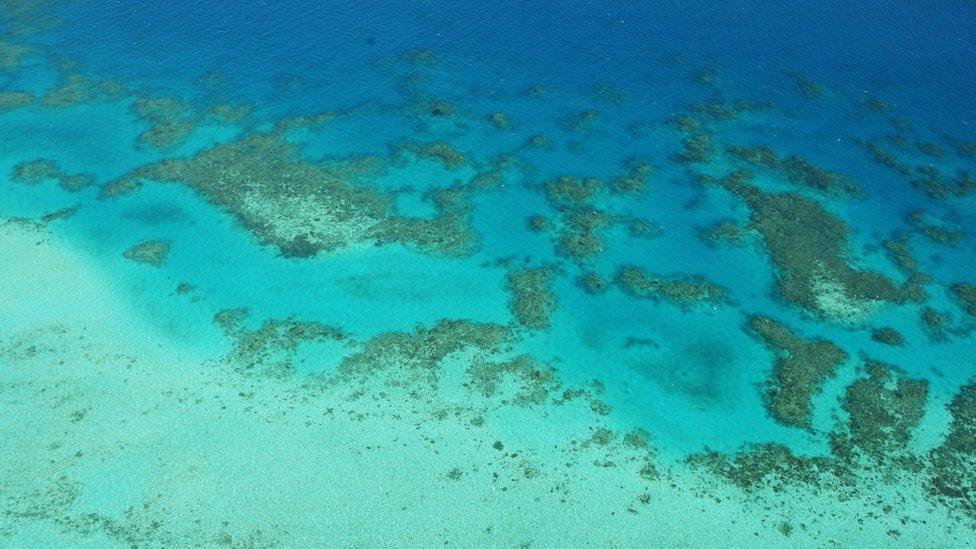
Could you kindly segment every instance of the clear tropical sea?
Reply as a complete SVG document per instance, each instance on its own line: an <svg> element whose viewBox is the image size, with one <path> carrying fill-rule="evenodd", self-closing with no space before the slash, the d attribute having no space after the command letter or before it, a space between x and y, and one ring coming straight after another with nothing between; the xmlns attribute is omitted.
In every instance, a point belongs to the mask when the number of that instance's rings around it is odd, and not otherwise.
<svg viewBox="0 0 976 549"><path fill-rule="evenodd" d="M412 2L0 0L0 547L594 546L955 547L976 543L976 7L971 0L564 2Z"/></svg>

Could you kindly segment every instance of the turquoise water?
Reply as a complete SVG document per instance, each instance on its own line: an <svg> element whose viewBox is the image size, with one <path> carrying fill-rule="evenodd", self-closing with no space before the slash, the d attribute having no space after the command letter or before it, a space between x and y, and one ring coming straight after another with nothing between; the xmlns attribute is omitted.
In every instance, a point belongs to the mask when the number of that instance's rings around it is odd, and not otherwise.
<svg viewBox="0 0 976 549"><path fill-rule="evenodd" d="M801 8L784 2L516 3L469 5L441 2L129 2L0 0L0 545L9 546L724 546L960 546L973 543L976 524L976 284L973 231L976 226L976 66L976 7L971 2L831 1Z"/></svg>

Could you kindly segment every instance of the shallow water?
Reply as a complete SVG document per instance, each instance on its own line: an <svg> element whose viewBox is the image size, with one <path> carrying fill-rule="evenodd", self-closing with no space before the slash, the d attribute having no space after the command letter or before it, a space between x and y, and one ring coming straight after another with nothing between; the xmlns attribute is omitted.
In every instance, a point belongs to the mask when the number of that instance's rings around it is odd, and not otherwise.
<svg viewBox="0 0 976 549"><path fill-rule="evenodd" d="M957 546L973 542L976 523L976 260L976 130L976 5L966 1L830 1L810 7L781 2L525 3L355 2L129 2L0 0L0 542L6 546L319 545L682 546Z"/></svg>

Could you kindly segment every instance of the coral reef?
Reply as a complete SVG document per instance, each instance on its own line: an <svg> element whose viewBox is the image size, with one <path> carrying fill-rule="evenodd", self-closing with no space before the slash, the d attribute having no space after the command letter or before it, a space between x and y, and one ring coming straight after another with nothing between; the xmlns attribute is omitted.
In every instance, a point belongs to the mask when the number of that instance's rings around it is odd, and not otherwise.
<svg viewBox="0 0 976 549"><path fill-rule="evenodd" d="M179 99L168 97L160 98L141 98L134 103L132 109L138 118L148 123L149 127L139 135L138 140L141 145L162 150L171 149L184 142L193 132L196 128L198 117L189 104Z"/></svg>
<svg viewBox="0 0 976 549"><path fill-rule="evenodd" d="M722 287L708 281L701 277L674 278L649 275L639 267L633 266L622 266L615 275L615 282L619 288L627 294L633 297L657 301L664 300L678 305L684 308L689 308L703 304L720 304L729 302L728 292Z"/></svg>
<svg viewBox="0 0 976 549"><path fill-rule="evenodd" d="M880 343L891 346L904 346L905 342L904 338L900 332L890 327L881 327L872 330L871 339Z"/></svg>
<svg viewBox="0 0 976 549"><path fill-rule="evenodd" d="M121 85L112 81L93 82L82 74L75 73L65 76L56 88L49 91L41 98L41 102L45 107L56 108L69 107L101 100L112 100L120 98L125 92Z"/></svg>
<svg viewBox="0 0 976 549"><path fill-rule="evenodd" d="M945 157L946 151L942 147L934 143L928 142L916 142L916 149L923 154L937 158Z"/></svg>
<svg viewBox="0 0 976 549"><path fill-rule="evenodd" d="M642 193L646 188L649 179L656 169L650 164L636 159L632 159L627 162L625 173L617 176L612 179L609 185L609 190L616 195L626 195Z"/></svg>
<svg viewBox="0 0 976 549"><path fill-rule="evenodd" d="M715 222L712 226L698 228L700 229L696 232L703 241L710 246L729 245L742 245L751 232L740 223L734 220L726 219Z"/></svg>
<svg viewBox="0 0 976 549"><path fill-rule="evenodd" d="M468 164L468 160L467 156L445 141L436 141L436 142L420 144L409 142L400 145L404 151L408 151L418 157L433 160L442 163L447 170L454 170L460 168Z"/></svg>
<svg viewBox="0 0 976 549"><path fill-rule="evenodd" d="M307 343L321 341L348 342L348 337L341 329L316 322L291 319L281 320L265 320L257 329L249 330L241 325L248 315L248 309L229 309L216 313L214 320L233 341L233 348L224 360L239 372L275 377L284 377L294 373L293 359L300 346Z"/></svg>
<svg viewBox="0 0 976 549"><path fill-rule="evenodd" d="M823 489L835 480L838 470L835 462L827 457L797 457L786 447L779 444L768 443L750 447L731 456L713 451L709 451L691 456L687 462L693 466L702 468L747 492L755 491L769 487L776 492L784 491L788 486L805 485Z"/></svg>
<svg viewBox="0 0 976 549"><path fill-rule="evenodd" d="M776 356L772 374L764 387L764 400L771 416L782 424L812 431L812 401L820 392L824 384L847 359L847 354L832 342L822 339L810 340L802 339L784 325L770 318L758 316L750 319L748 323L749 331L759 337Z"/></svg>
<svg viewBox="0 0 976 549"><path fill-rule="evenodd" d="M21 67L25 59L32 53L32 49L28 46L21 44L0 39L0 71L12 71Z"/></svg>
<svg viewBox="0 0 976 549"><path fill-rule="evenodd" d="M528 218L527 223L529 230L536 233L543 233L551 231L553 227L552 221L547 217L539 215L535 215Z"/></svg>
<svg viewBox="0 0 976 549"><path fill-rule="evenodd" d="M924 480L917 475L925 470L924 456L913 453L909 446L909 438L924 414L928 392L927 382L896 375L890 366L868 360L865 365L869 377L852 382L843 397L842 406L849 417L843 429L830 433L830 451L828 455L798 456L785 446L771 443L747 446L732 455L710 451L688 457L688 463L711 473L750 493L768 489L778 492L797 486L805 486L828 491L841 498L855 496L865 484L890 483L900 473L909 473L913 483ZM944 494L950 500L960 496L971 497L958 490L953 490L944 476L938 483L932 483L934 493L943 488L947 490ZM952 470L961 463L949 450L945 470ZM972 431L971 425L962 429Z"/></svg>
<svg viewBox="0 0 976 549"><path fill-rule="evenodd" d="M906 176L911 175L911 168L896 156L882 148L878 143L870 142L864 145L867 152L875 162L892 170L901 175Z"/></svg>
<svg viewBox="0 0 976 549"><path fill-rule="evenodd" d="M437 206L437 215L433 219L404 217L396 215L394 196L356 182L362 175L363 164L352 162L321 163L304 160L297 146L287 141L282 131L248 135L234 142L218 145L188 158L172 158L139 168L108 184L102 196L115 196L137 188L143 179L188 184L208 200L232 214L264 243L275 246L284 255L290 257L308 257L361 243L400 243L426 253L456 256L468 255L478 248L480 238L469 225L470 188L459 186L433 191L428 197ZM377 170L369 164L366 171L371 173Z"/></svg>
<svg viewBox="0 0 976 549"><path fill-rule="evenodd" d="M11 110L29 105L34 101L33 96L25 92L17 91L0 91L0 112Z"/></svg>
<svg viewBox="0 0 976 549"><path fill-rule="evenodd" d="M125 258L135 262L150 265L154 267L162 267L166 260L170 251L171 245L168 241L147 241L134 245L122 253Z"/></svg>
<svg viewBox="0 0 976 549"><path fill-rule="evenodd" d="M34 159L36 160L21 163L15 166L13 172L13 180L24 184L35 185L53 179L64 191L75 192L86 188L94 184L94 177L88 174L68 174L63 172L56 161L48 159Z"/></svg>
<svg viewBox="0 0 976 549"><path fill-rule="evenodd" d="M517 322L522 326L532 329L541 330L550 328L550 318L557 306L557 299L552 290L552 282L556 273L554 269L549 267L516 270L508 273L506 277L506 288L510 294L509 309Z"/></svg>
<svg viewBox="0 0 976 549"><path fill-rule="evenodd" d="M548 397L557 392L560 387L553 368L539 364L534 358L528 355L520 355L511 360L500 362L491 362L481 358L474 360L467 373L472 387L486 397L493 397L498 393L504 380L509 377L514 380L518 388L510 400L515 406L536 406L544 403Z"/></svg>
<svg viewBox="0 0 976 549"><path fill-rule="evenodd" d="M509 327L495 324L479 323L463 320L441 320L431 327L418 327L412 332L391 332L377 336L364 343L359 351L343 359L337 373L340 379L386 376L387 383L418 385L425 387L436 386L439 366L449 355L468 348L481 356L491 356L498 352L511 337L512 333Z"/></svg>
<svg viewBox="0 0 976 549"><path fill-rule="evenodd" d="M849 264L847 258L849 228L842 220L829 212L818 202L794 193L778 194L767 193L748 183L752 176L746 172L736 172L720 180L704 178L705 181L716 182L745 201L750 210L750 227L759 233L777 269L777 283L780 296L787 301L819 315L836 320L853 321L868 315L879 302L904 302L909 296L890 279L879 272L856 269Z"/></svg>
<svg viewBox="0 0 976 549"><path fill-rule="evenodd" d="M945 177L935 168L926 170L920 170L922 177L911 180L911 184L917 189L934 199L941 200L947 200L957 198L964 198L976 193L976 181L967 169L960 169L956 171L954 176L950 178Z"/></svg>
<svg viewBox="0 0 976 549"><path fill-rule="evenodd" d="M825 93L823 88L820 84L803 74L795 71L790 71L789 76L798 92L806 98L813 100L821 98Z"/></svg>
<svg viewBox="0 0 976 549"><path fill-rule="evenodd" d="M660 225L645 219L634 218L630 220L627 224L628 235L637 238L653 238L661 235L662 229Z"/></svg>
<svg viewBox="0 0 976 549"><path fill-rule="evenodd" d="M930 453L928 470L930 475L927 487L930 496L951 509L958 509L972 520L976 520L976 384L971 383L961 388L948 405L951 420L945 441Z"/></svg>
<svg viewBox="0 0 976 549"><path fill-rule="evenodd" d="M587 272L576 278L577 286L584 290L587 294L594 295L603 293L609 289L608 281L600 274L593 272Z"/></svg>
<svg viewBox="0 0 976 549"><path fill-rule="evenodd" d="M953 295L961 304L964 311L970 315L976 316L976 285L965 283L958 283L951 286L950 290Z"/></svg>
<svg viewBox="0 0 976 549"><path fill-rule="evenodd" d="M769 148L764 146L750 148L733 146L726 149L732 155L755 167L761 167L769 169L786 180L796 185L822 192L855 196L863 194L862 189L854 180L847 176L818 167L805 158L799 155L794 155L781 159L776 152Z"/></svg>
<svg viewBox="0 0 976 549"><path fill-rule="evenodd" d="M950 319L948 314L928 307L922 309L920 316L922 326L926 333L933 342L944 342L949 340Z"/></svg>
<svg viewBox="0 0 976 549"><path fill-rule="evenodd" d="M897 376L891 366L867 359L865 366L868 377L857 380L848 386L842 401L842 406L849 416L848 427L851 444L863 454L878 461L892 461L901 462L911 459L906 453L912 430L924 416L929 384L925 381Z"/></svg>

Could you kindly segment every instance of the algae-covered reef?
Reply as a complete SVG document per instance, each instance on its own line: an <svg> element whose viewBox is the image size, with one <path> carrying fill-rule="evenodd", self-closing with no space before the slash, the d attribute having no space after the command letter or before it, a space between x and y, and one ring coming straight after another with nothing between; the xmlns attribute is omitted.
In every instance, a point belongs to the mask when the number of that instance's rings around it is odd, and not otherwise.
<svg viewBox="0 0 976 549"><path fill-rule="evenodd" d="M170 242L166 241L155 240L153 241L147 241L134 245L122 253L125 258L135 262L150 265L154 267L162 267L168 257L171 247Z"/></svg>
<svg viewBox="0 0 976 549"><path fill-rule="evenodd" d="M819 167L800 155L792 155L785 158L780 158L775 151L765 146L750 147L733 146L726 149L730 154L754 167L765 168L795 185L827 193L842 194L857 196L863 194L862 189L854 180L847 176Z"/></svg>
<svg viewBox="0 0 976 549"><path fill-rule="evenodd" d="M957 509L965 514L972 520L976 520L976 384L971 383L961 388L948 406L951 420L945 441L930 453L929 458L930 477L927 488L932 498L953 509Z"/></svg>
<svg viewBox="0 0 976 549"><path fill-rule="evenodd" d="M275 246L284 256L306 257L363 243L400 243L427 253L455 256L468 255L479 246L478 235L469 227L469 187L458 187L433 191L429 198L438 209L434 218L414 218L397 215L394 194L360 184L358 178L376 172L376 162L367 158L341 163L320 163L304 159L298 147L288 141L281 131L248 135L234 142L218 145L188 158L170 158L136 169L106 186L102 195L109 197L128 192L146 180L182 183L194 188L206 199L232 214L263 243Z"/></svg>
<svg viewBox="0 0 976 549"><path fill-rule="evenodd" d="M676 304L684 308L690 308L702 304L720 304L727 303L730 299L726 289L697 276L689 277L667 277L652 275L635 266L623 266L616 273L615 282L622 291L633 297L658 301L662 300Z"/></svg>
<svg viewBox="0 0 976 549"><path fill-rule="evenodd" d="M779 493L796 487L811 487L843 499L857 496L862 489L874 487L881 483L903 483L908 490L918 489L922 484L931 483L927 474L938 462L914 451L909 443L924 414L928 397L928 382L899 374L894 367L867 359L864 366L867 376L857 379L846 388L841 404L848 417L829 433L829 453L799 456L785 446L771 443L747 446L731 454L710 451L687 458L689 463L733 484L747 493L759 493L767 488ZM946 443L932 453L946 452L944 473L972 458L973 445L963 447L961 455L946 449L958 427L964 438L972 434L972 414L966 417L965 404L955 405L953 428ZM880 497L879 501L893 500L881 508L886 514L895 512L897 503L907 496L897 491ZM949 497L970 497L971 492L947 491Z"/></svg>
<svg viewBox="0 0 976 549"><path fill-rule="evenodd" d="M924 307L920 313L920 322L929 339L937 343L943 343L949 340L952 319L947 313L928 307Z"/></svg>
<svg viewBox="0 0 976 549"><path fill-rule="evenodd" d="M698 236L710 247L716 247L724 245L730 245L735 246L742 245L750 235L751 231L740 223L731 219L723 219L716 222L709 226L700 227L697 232Z"/></svg>
<svg viewBox="0 0 976 549"><path fill-rule="evenodd" d="M749 331L759 337L776 355L773 371L765 386L764 395L767 408L774 419L785 425L812 430L812 400L821 390L825 382L832 377L847 358L847 353L829 341L820 339L810 340L802 339L786 326L768 317L752 317L748 323Z"/></svg>
<svg viewBox="0 0 976 549"><path fill-rule="evenodd" d="M30 105L34 101L34 97L28 93L20 91L0 91L0 112L16 109Z"/></svg>
<svg viewBox="0 0 976 549"><path fill-rule="evenodd" d="M798 485L809 486L820 489L829 487L842 473L834 460L825 456L803 457L796 456L788 447L778 444L768 443L749 447L740 452L730 455L714 451L709 451L689 457L688 461L692 466L701 468L727 481L746 492L752 492L768 487L777 492L783 492L786 488Z"/></svg>
<svg viewBox="0 0 976 549"><path fill-rule="evenodd" d="M145 146L163 150L170 149L184 142L195 130L198 119L189 104L177 99L168 97L160 98L142 98L136 101L133 106L133 112L142 120L148 123L148 127L139 136L139 143Z"/></svg>
<svg viewBox="0 0 976 549"><path fill-rule="evenodd" d="M945 176L935 167L919 170L922 175L911 180L911 184L931 198L938 200L945 200L968 197L976 192L976 180L967 169L958 169L953 176Z"/></svg>
<svg viewBox="0 0 976 549"><path fill-rule="evenodd" d="M891 346L905 346L905 341L904 336L899 332L893 328L889 327L882 327L872 330L871 337L874 341Z"/></svg>
<svg viewBox="0 0 976 549"><path fill-rule="evenodd" d="M518 270L508 273L506 280L506 288L510 294L509 308L515 319L522 326L532 329L548 329L550 325L550 318L557 306L557 299L552 289L553 280L556 273L554 269L549 267Z"/></svg>
<svg viewBox="0 0 976 549"><path fill-rule="evenodd" d="M292 374L294 366L293 361L298 348L305 344L327 341L349 344L350 337L339 328L312 321L303 321L294 319L276 320L265 320L258 328L250 329L243 325L250 312L247 308L222 310L215 314L214 321L233 342L233 348L225 360L240 373L258 373L262 375L281 378Z"/></svg>
<svg viewBox="0 0 976 549"><path fill-rule="evenodd" d="M605 189L605 183L601 180L593 178L582 179L568 176L563 176L544 183L543 188L548 202L558 213L558 223L555 228L554 244L558 254L581 263L601 254L605 250L604 234L613 224L614 220L612 216L595 206L595 201Z"/></svg>
<svg viewBox="0 0 976 549"><path fill-rule="evenodd" d="M850 229L844 221L827 210L818 202L795 193L776 194L765 192L750 183L751 175L747 172L736 172L720 180L705 179L719 184L746 202L750 212L750 227L759 233L776 268L779 295L785 300L817 315L836 320L856 320L869 314L878 303L900 303L907 300L906 292L886 276L878 272L854 268L849 262L848 244Z"/></svg>
<svg viewBox="0 0 976 549"><path fill-rule="evenodd" d="M608 211L603 201L610 195L629 198L641 195L645 191L654 167L646 162L633 158L626 162L623 172L613 177L609 184L602 179L590 177L560 176L542 183L542 189L547 201L557 214L552 220L537 215L530 219L530 228L537 232L553 232L553 242L557 254L573 261L580 266L601 255L606 249L607 232L615 223L626 221L632 236L643 237L657 236L659 230L648 220L631 218L624 220Z"/></svg>
<svg viewBox="0 0 976 549"><path fill-rule="evenodd" d="M877 461L904 461L914 459L906 453L911 433L924 416L928 392L928 382L896 374L892 366L868 359L865 364L866 377L853 382L847 389L842 402L843 408L849 416L848 435L853 446L863 454Z"/></svg>
<svg viewBox="0 0 976 549"><path fill-rule="evenodd" d="M14 181L29 185L36 185L48 181L55 181L59 187L66 191L73 192L83 190L94 183L94 177L89 174L73 174L65 173L56 161L44 158L20 163L14 167L12 177Z"/></svg>
<svg viewBox="0 0 976 549"><path fill-rule="evenodd" d="M389 381L399 383L396 379L405 376L414 381L432 385L436 384L439 366L444 359L451 354L464 349L475 350L479 355L490 356L502 350L512 338L511 328L502 325L461 320L442 320L431 327L418 327L414 332L393 332L380 335L364 343L361 350L343 360L339 366L338 373L341 378L352 378L370 376L386 373Z"/></svg>
<svg viewBox="0 0 976 549"><path fill-rule="evenodd" d="M513 379L518 387L510 402L518 406L538 406L559 389L555 370L550 366L543 365L529 355L520 355L510 360L494 362L480 358L473 361L468 371L468 376L471 385L485 397L492 397L499 393L505 379Z"/></svg>
<svg viewBox="0 0 976 549"><path fill-rule="evenodd" d="M976 285L965 283L958 283L951 286L950 290L953 295L960 303L963 309L970 315L976 316Z"/></svg>

